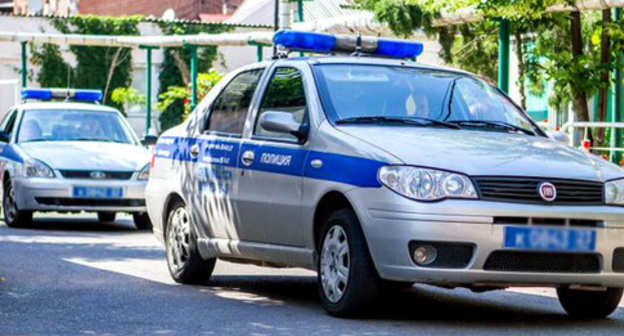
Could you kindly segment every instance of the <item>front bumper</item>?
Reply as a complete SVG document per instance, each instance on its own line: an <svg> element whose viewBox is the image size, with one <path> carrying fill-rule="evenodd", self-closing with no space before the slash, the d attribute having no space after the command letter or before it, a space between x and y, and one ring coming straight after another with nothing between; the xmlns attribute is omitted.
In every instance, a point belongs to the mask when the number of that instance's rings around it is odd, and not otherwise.
<svg viewBox="0 0 624 336"><path fill-rule="evenodd" d="M16 204L19 210L68 212L77 211L96 212L100 211L121 212L145 212L145 191L146 181L139 181L135 179L125 180L107 180L73 179L55 178L51 179L39 178L17 178L12 180ZM85 199L73 197L73 186L98 187L122 187L124 191L122 199Z"/></svg>
<svg viewBox="0 0 624 336"><path fill-rule="evenodd" d="M450 200L434 203L422 203L409 200L383 188L373 189L356 189L347 193L361 222L372 258L381 277L390 280L417 282L453 286L553 286L570 285L624 287L624 272L615 272L612 267L615 248L624 247L624 208L597 206L560 206L517 204L468 200ZM504 224L495 224L494 217L509 217L588 219L599 221L601 225L595 228L597 233L595 254L600 265L598 272L554 271L494 270L484 267L494 252L510 252L503 248ZM475 246L468 263L462 268L430 267L418 266L412 259L408 245L413 241L447 243L465 243ZM547 252L557 257L561 256L561 252Z"/></svg>

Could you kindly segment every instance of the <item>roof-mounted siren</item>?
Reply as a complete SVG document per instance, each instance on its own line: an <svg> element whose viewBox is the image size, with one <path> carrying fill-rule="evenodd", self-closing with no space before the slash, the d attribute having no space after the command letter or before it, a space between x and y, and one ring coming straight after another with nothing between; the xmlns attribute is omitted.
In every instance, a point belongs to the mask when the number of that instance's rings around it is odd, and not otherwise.
<svg viewBox="0 0 624 336"><path fill-rule="evenodd" d="M77 101L100 102L103 96L102 91L98 90L76 89L39 88L26 88L22 90L22 99L25 100L29 99L48 100L68 100Z"/></svg>
<svg viewBox="0 0 624 336"><path fill-rule="evenodd" d="M381 57L394 58L414 59L423 53L424 47L422 43L414 41L380 38L367 36L337 35L322 33L302 32L298 31L282 30L274 34L273 43L280 48L290 51L297 51L326 54L331 53L344 54L365 55Z"/></svg>

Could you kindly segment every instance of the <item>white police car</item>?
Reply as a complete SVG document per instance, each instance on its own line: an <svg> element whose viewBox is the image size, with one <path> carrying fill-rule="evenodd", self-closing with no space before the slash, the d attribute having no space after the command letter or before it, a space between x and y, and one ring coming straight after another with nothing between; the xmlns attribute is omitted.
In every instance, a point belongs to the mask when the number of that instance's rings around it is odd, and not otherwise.
<svg viewBox="0 0 624 336"><path fill-rule="evenodd" d="M526 114L499 90L469 73L406 61L423 51L420 43L282 31L275 35L275 44L290 50L357 52L353 57L286 58L251 65L229 74L205 98L186 122L165 133L158 141L147 191L147 205L156 236L165 242L170 273L176 282L201 284L209 279L217 258L273 266L295 266L317 270L322 305L334 316L356 316L371 306L388 284L425 283L449 287L466 287L481 291L518 285L555 287L565 311L576 317L604 317L612 313L621 299L624 275L624 171L613 164L550 139Z"/></svg>
<svg viewBox="0 0 624 336"><path fill-rule="evenodd" d="M23 227L30 223L34 212L97 212L99 220L105 222L114 222L117 212L128 212L133 214L135 224L138 229L151 229L151 224L145 206L145 187L149 174L150 154L141 144L123 116L116 109L92 103L100 100L102 92L89 90L45 89L23 89L23 99L38 99L43 100L64 99L64 102L24 102L13 107L6 114L0 126L0 175L2 179L4 220L9 227ZM155 137L145 140L155 142Z"/></svg>

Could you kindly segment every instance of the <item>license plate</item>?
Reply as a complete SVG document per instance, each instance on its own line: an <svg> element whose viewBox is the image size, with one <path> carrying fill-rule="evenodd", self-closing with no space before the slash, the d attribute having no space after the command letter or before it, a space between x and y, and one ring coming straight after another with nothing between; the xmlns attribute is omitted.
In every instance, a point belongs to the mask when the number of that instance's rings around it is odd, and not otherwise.
<svg viewBox="0 0 624 336"><path fill-rule="evenodd" d="M595 250L596 244L596 231L584 229L558 228L532 227L505 227L504 238L504 248L526 250L559 251L590 252Z"/></svg>
<svg viewBox="0 0 624 336"><path fill-rule="evenodd" d="M78 198L95 198L108 199L123 198L123 187L93 187L77 186L73 186L73 197Z"/></svg>

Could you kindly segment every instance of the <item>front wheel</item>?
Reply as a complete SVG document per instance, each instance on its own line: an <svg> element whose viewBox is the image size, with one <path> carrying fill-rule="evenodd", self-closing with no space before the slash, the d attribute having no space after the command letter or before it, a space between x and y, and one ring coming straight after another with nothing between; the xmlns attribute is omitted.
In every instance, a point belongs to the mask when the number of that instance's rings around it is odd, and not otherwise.
<svg viewBox="0 0 624 336"><path fill-rule="evenodd" d="M322 225L318 248L319 254L318 277L320 295L322 304L329 314L339 317L359 317L368 312L377 301L381 285L381 281L374 266L362 231L355 213L350 209L340 209L331 214Z"/></svg>
<svg viewBox="0 0 624 336"><path fill-rule="evenodd" d="M205 284L210 279L216 263L216 258L206 260L202 259L197 247L197 240L193 231L190 214L187 211L183 202L179 201L172 208L168 217L165 237L167 262L170 274L175 282L186 284Z"/></svg>
<svg viewBox="0 0 624 336"><path fill-rule="evenodd" d="M15 192L11 182L9 179L4 186L3 203L4 220L7 226L15 228L25 227L31 224L33 216L33 212L29 211L19 210L15 201Z"/></svg>
<svg viewBox="0 0 624 336"><path fill-rule="evenodd" d="M565 288L558 288L557 293L561 305L568 314L573 317L583 319L594 319L605 318L613 313L617 308L622 298L623 292L623 288L611 288L601 291L580 290Z"/></svg>

